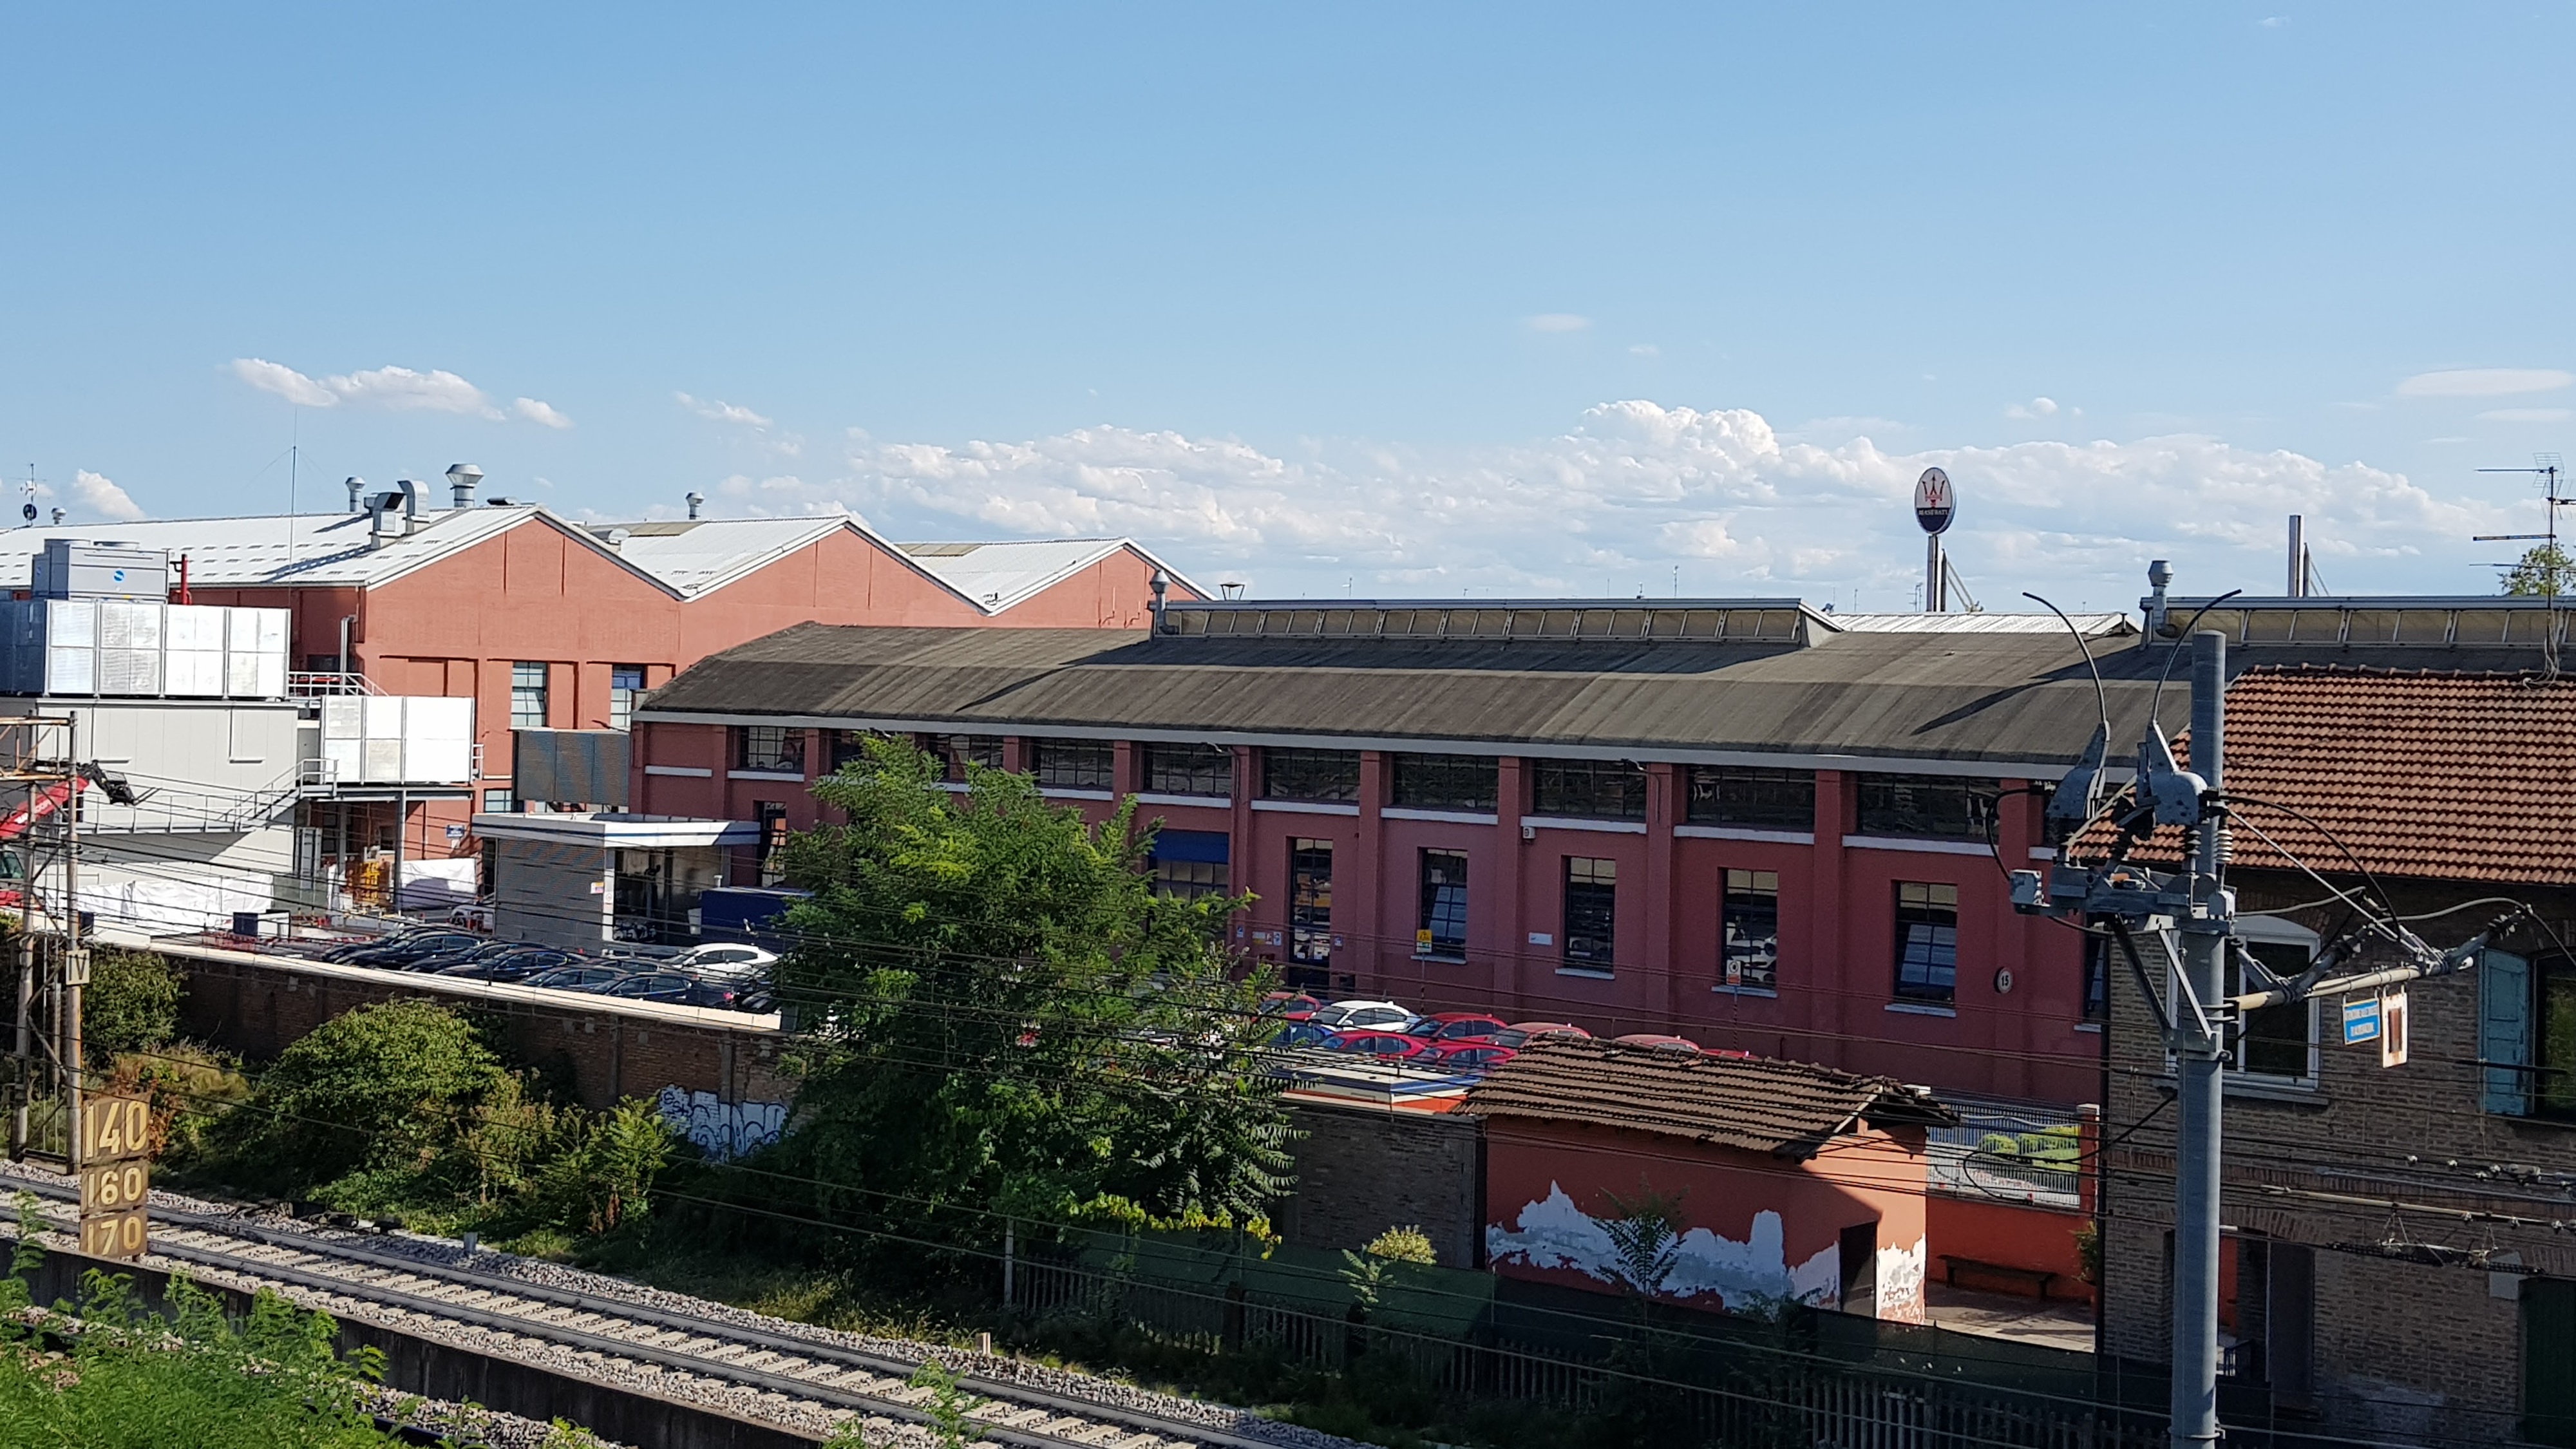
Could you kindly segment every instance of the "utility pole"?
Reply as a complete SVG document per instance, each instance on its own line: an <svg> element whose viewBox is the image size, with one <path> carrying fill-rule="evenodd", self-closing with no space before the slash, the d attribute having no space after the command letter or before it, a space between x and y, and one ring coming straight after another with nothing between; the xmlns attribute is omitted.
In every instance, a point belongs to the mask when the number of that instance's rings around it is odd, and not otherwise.
<svg viewBox="0 0 2576 1449"><path fill-rule="evenodd" d="M2216 1396L2220 1220L2220 1153L2226 1044L2219 1025L2197 1006L2221 999L2233 920L2233 894L2222 885L2227 853L2225 815L2205 809L2196 836L2187 889L2188 911L2179 921L2185 998L2195 1006L2187 1023L2174 1012L2178 1127L2172 1327L2171 1442L2175 1449L2203 1449L2219 1437ZM2226 637L2216 631L2199 631L2190 638L2192 673L2190 761L2208 799L2222 789Z"/></svg>

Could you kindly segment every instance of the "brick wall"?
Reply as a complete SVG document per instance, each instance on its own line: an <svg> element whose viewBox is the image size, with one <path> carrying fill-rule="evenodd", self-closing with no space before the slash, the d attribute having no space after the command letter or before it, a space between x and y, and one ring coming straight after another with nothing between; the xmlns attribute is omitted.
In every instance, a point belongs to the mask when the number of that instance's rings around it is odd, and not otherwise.
<svg viewBox="0 0 2576 1449"><path fill-rule="evenodd" d="M1304 1135L1296 1144L1296 1193L1274 1211L1274 1225L1291 1244L1328 1249L1358 1248L1391 1226L1419 1226L1428 1235L1443 1266L1467 1268L1482 1266L1481 1141L1476 1120L1457 1114L1431 1115L1301 1101L1292 1103L1291 1124Z"/></svg>

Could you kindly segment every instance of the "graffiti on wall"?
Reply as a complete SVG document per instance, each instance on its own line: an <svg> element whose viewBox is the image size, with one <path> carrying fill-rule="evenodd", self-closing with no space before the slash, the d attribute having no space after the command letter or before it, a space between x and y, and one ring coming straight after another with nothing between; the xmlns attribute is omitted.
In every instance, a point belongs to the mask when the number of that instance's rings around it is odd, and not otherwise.
<svg viewBox="0 0 2576 1449"><path fill-rule="evenodd" d="M783 1131L788 1107L782 1102L724 1102L708 1091L688 1091L675 1085L663 1087L656 1102L660 1116L714 1161L729 1161L778 1140Z"/></svg>
<svg viewBox="0 0 2576 1449"><path fill-rule="evenodd" d="M1561 1186L1552 1182L1546 1198L1526 1204L1511 1224L1489 1224L1486 1230L1489 1261L1581 1273L1607 1285L1632 1287L1682 1300L1710 1299L1733 1311L1755 1311L1784 1302L1834 1308L1841 1298L1839 1247L1830 1246L1798 1264L1787 1261L1783 1218L1774 1210L1755 1213L1746 1240L1738 1242L1705 1228L1691 1228L1674 1237L1669 1272L1657 1283L1636 1283L1605 1222L1583 1212ZM1919 1239L1912 1248L1879 1247L1876 1262L1877 1317L1894 1321L1923 1321L1924 1243Z"/></svg>

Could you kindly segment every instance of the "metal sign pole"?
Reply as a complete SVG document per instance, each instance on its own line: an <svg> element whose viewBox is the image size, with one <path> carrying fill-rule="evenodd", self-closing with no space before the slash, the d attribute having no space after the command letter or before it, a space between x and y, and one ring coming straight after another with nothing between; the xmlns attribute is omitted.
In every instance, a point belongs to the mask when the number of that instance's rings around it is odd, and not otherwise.
<svg viewBox="0 0 2576 1449"><path fill-rule="evenodd" d="M2220 1228L2220 1153L2226 1044L2222 1024L2201 1010L2175 1011L2178 1114L2170 1436L2174 1449L2204 1449L2219 1437L2216 1394ZM2224 974L2232 927L2232 897L2223 886L2225 821L2206 819L2198 831L2188 890L2194 909L2180 924L2183 975L2192 1003L2213 1005L2226 997ZM2222 789L2226 636L2213 630L2193 634L2190 766L2212 792Z"/></svg>
<svg viewBox="0 0 2576 1449"><path fill-rule="evenodd" d="M88 977L88 954L82 945L77 883L82 780L78 773L78 716L67 727L67 758L72 767L66 778L63 906L64 930L59 979L63 982L63 1008L59 1017L69 1165L76 1174L83 1162L80 1134L82 1094L82 996Z"/></svg>

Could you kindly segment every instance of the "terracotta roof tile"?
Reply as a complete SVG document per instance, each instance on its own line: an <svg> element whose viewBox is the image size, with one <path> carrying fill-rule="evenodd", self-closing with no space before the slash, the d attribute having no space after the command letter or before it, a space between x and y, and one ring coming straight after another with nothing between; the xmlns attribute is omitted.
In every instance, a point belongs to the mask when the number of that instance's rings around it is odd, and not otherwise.
<svg viewBox="0 0 2576 1449"><path fill-rule="evenodd" d="M1584 1039L1540 1038L1470 1091L1464 1110L1490 1118L1511 1117L1609 1126L1804 1160L1863 1117L1884 1121L1949 1122L1956 1116L1924 1091L1885 1077L1864 1077L1810 1064L1758 1058L1719 1058Z"/></svg>
<svg viewBox="0 0 2576 1449"><path fill-rule="evenodd" d="M2232 861L2240 867L2296 868L2254 830L2321 872L2351 874L2345 848L2372 874L2463 881L2576 885L2576 680L2544 680L2533 674L2395 671L2331 666L2278 666L2249 669L2228 688L2225 792L2241 800ZM2176 833L2161 831L2145 859L2174 860Z"/></svg>

